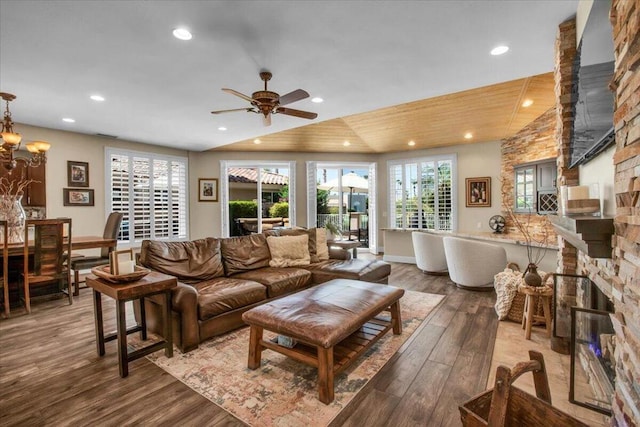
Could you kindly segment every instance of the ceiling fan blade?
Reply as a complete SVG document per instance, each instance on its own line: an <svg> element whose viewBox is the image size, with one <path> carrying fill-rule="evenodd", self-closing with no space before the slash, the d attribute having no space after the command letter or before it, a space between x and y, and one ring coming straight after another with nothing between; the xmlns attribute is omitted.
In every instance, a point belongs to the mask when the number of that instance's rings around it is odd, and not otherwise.
<svg viewBox="0 0 640 427"><path fill-rule="evenodd" d="M266 126L271 126L271 114L269 114L266 116L263 115L263 125Z"/></svg>
<svg viewBox="0 0 640 427"><path fill-rule="evenodd" d="M232 89L226 88L222 88L223 91L234 95L246 100L251 103L255 103L258 101L256 101L252 98L239 92Z"/></svg>
<svg viewBox="0 0 640 427"><path fill-rule="evenodd" d="M289 108L279 107L274 111L281 114L283 114L298 117L308 119L314 119L317 117L317 113L315 113L304 111Z"/></svg>
<svg viewBox="0 0 640 427"><path fill-rule="evenodd" d="M279 105L285 105L304 99L309 97L309 94L305 91L301 89L298 89L279 97Z"/></svg>
<svg viewBox="0 0 640 427"><path fill-rule="evenodd" d="M252 108L238 108L236 109L232 109L222 110L212 111L211 114L216 114L232 112L239 111L255 112L256 111Z"/></svg>

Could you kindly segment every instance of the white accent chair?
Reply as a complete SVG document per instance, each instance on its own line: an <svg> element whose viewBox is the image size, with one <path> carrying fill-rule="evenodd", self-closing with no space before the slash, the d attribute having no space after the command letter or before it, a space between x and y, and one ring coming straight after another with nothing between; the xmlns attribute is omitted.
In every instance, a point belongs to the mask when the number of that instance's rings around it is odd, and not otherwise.
<svg viewBox="0 0 640 427"><path fill-rule="evenodd" d="M507 262L506 252L503 247L493 244L473 240L454 237L444 237L443 241L450 278L458 287L473 290L484 290L488 291L493 290L494 284L494 276L505 269Z"/></svg>
<svg viewBox="0 0 640 427"><path fill-rule="evenodd" d="M435 275L447 275L447 264L443 242L443 236L424 232L418 232L412 232L412 240L417 267L425 273Z"/></svg>

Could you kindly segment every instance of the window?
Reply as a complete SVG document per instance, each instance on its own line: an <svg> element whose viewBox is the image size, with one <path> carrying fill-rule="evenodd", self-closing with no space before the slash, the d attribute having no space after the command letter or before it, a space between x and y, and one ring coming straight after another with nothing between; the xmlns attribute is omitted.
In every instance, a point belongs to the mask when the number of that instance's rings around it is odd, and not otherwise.
<svg viewBox="0 0 640 427"><path fill-rule="evenodd" d="M323 227L328 223L332 223L347 234L351 231L357 234L361 244L360 248L365 249L368 245L368 252L378 254L377 237L378 233L377 208L377 162L357 162L307 161L306 165L307 171L307 227ZM357 217L359 221L357 228L352 228L351 219Z"/></svg>
<svg viewBox="0 0 640 427"><path fill-rule="evenodd" d="M106 191L107 197L106 206L108 212L116 211L124 214L118 241L124 244L131 244L147 239L186 239L188 235L187 187L188 165L187 158L166 156L148 153L106 148Z"/></svg>
<svg viewBox="0 0 640 427"><path fill-rule="evenodd" d="M455 230L455 207L453 202L456 198L455 167L455 155L442 156L417 159L393 161L388 163L389 175L390 213L390 227L397 228L410 228L444 230Z"/></svg>
<svg viewBox="0 0 640 427"><path fill-rule="evenodd" d="M271 226L270 222L262 220L272 217L280 217L285 218L285 225L295 227L295 161L223 160L220 163L220 182L222 233L223 237L243 235L249 233L262 232L263 225ZM270 211L275 203L282 203L275 212ZM243 221L248 218L253 221Z"/></svg>
<svg viewBox="0 0 640 427"><path fill-rule="evenodd" d="M523 213L534 212L541 214L547 214L556 213L558 205L556 184L557 172L556 161L553 159L514 167L514 201L515 199L514 211Z"/></svg>

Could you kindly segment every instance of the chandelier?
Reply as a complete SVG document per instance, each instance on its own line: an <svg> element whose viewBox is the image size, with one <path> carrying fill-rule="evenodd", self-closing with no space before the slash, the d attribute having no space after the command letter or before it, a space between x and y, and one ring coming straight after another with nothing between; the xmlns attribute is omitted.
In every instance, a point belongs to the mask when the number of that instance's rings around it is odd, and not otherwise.
<svg viewBox="0 0 640 427"><path fill-rule="evenodd" d="M11 119L11 113L9 110L9 102L14 100L16 96L8 93L0 92L0 96L6 103L6 108L2 122L1 134L2 144L0 147L0 159L4 167L10 171L16 167L18 161L24 162L26 166L32 167L36 167L45 162L46 162L46 152L50 147L49 143L42 141L36 141L25 144L26 149L31 153L31 157L18 157L13 153L20 148L22 136L13 130L13 123Z"/></svg>

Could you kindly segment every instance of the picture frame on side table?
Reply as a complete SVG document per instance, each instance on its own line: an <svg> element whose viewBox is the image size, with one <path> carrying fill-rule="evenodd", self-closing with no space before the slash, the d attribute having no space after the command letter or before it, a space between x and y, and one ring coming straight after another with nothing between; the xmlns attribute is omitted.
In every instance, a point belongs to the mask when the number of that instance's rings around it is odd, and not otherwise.
<svg viewBox="0 0 640 427"><path fill-rule="evenodd" d="M475 177L473 178L466 178L466 207L491 207L491 177Z"/></svg>
<svg viewBox="0 0 640 427"><path fill-rule="evenodd" d="M89 187L89 162L67 161L68 187Z"/></svg>
<svg viewBox="0 0 640 427"><path fill-rule="evenodd" d="M94 189L85 189L63 188L63 206L94 206Z"/></svg>
<svg viewBox="0 0 640 427"><path fill-rule="evenodd" d="M199 183L198 187L199 191L198 197L198 201L203 202L218 202L218 179L214 178L199 178Z"/></svg>

